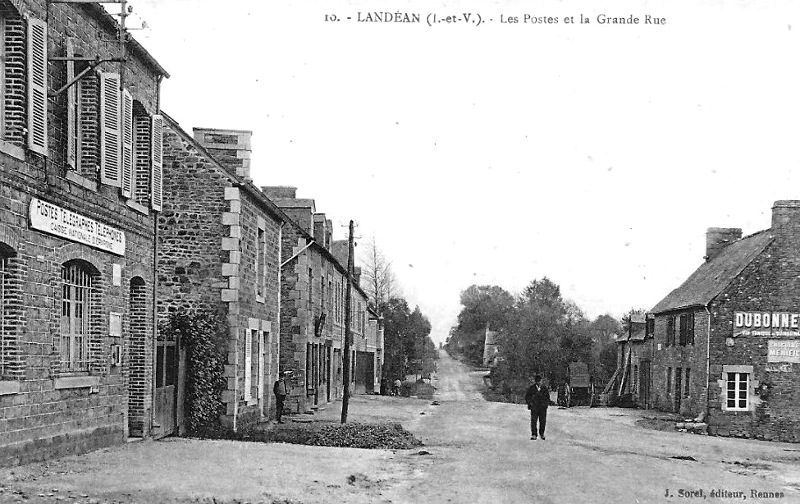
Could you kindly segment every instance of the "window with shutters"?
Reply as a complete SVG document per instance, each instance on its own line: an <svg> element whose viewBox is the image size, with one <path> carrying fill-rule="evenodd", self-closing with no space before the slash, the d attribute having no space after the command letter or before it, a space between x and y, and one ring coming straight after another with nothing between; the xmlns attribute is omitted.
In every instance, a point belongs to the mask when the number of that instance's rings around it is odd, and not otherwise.
<svg viewBox="0 0 800 504"><path fill-rule="evenodd" d="M154 115L151 122L150 149L151 175L150 180L151 184L150 197L151 209L161 212L163 203L163 189L162 185L163 179L163 143L164 121L162 115Z"/></svg>
<svg viewBox="0 0 800 504"><path fill-rule="evenodd" d="M25 154L24 147L28 147L42 154L47 155L47 126L46 65L46 25L42 21L33 19L26 21L11 3L6 0L0 0L0 150L19 159L24 159ZM35 111L35 116L29 117L31 110ZM31 147L35 140L35 148Z"/></svg>
<svg viewBox="0 0 800 504"><path fill-rule="evenodd" d="M251 402L253 398L252 389L252 371L253 361L252 356L254 348L253 341L258 341L258 330L254 329L250 329L245 332L244 372L244 400L247 402Z"/></svg>
<svg viewBox="0 0 800 504"><path fill-rule="evenodd" d="M92 299L93 275L87 267L78 262L70 262L62 266L62 309L60 329L60 340L58 346L62 371L69 372L81 372L88 371L90 361L89 352Z"/></svg>
<svg viewBox="0 0 800 504"><path fill-rule="evenodd" d="M256 294L256 300L263 303L266 289L266 274L267 270L266 263L266 246L265 231L263 227L258 227L255 246Z"/></svg>
<svg viewBox="0 0 800 504"><path fill-rule="evenodd" d="M100 173L101 183L121 188L121 157L122 149L121 128L122 124L120 82L119 74L104 71L100 76Z"/></svg>
<svg viewBox="0 0 800 504"><path fill-rule="evenodd" d="M675 315L670 315L667 317L666 338L666 346L670 346L675 345L675 319L676 319Z"/></svg>
<svg viewBox="0 0 800 504"><path fill-rule="evenodd" d="M686 313L680 315L679 322L679 343L681 346L694 345L694 313Z"/></svg>

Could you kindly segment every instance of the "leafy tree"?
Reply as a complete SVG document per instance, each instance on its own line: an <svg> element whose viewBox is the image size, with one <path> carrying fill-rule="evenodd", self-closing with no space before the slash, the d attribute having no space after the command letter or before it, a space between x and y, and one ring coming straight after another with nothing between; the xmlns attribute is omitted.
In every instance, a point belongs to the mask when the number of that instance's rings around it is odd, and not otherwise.
<svg viewBox="0 0 800 504"><path fill-rule="evenodd" d="M477 364L482 363L486 327L499 332L506 330L514 316L514 307L515 301L513 295L498 286L480 285L472 285L461 293L461 303L463 307L459 314L457 324L452 330L447 342L448 352L460 354L470 362Z"/></svg>
<svg viewBox="0 0 800 504"><path fill-rule="evenodd" d="M418 371L424 372L433 367L432 363L437 354L435 345L430 338L431 325L428 319L423 315L418 307L411 311L405 299L399 298L392 298L383 305L384 323L384 377L393 380ZM412 365L412 360L421 363L416 366Z"/></svg>

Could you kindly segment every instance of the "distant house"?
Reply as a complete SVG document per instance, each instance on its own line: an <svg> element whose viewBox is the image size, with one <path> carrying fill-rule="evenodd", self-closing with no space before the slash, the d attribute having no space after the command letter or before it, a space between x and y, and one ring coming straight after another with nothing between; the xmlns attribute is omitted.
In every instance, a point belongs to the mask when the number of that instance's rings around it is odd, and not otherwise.
<svg viewBox="0 0 800 504"><path fill-rule="evenodd" d="M653 318L646 319L645 315L633 313L631 317L627 332L614 337L617 343L617 368L607 389L608 393L626 400L632 405L642 408L651 408L651 366L653 350L652 336Z"/></svg>
<svg viewBox="0 0 800 504"><path fill-rule="evenodd" d="M268 186L261 189L289 218L282 232L281 283L281 326L280 365L281 371L292 371L293 375L287 407L298 412L307 411L342 397L344 388L343 355L345 327L345 302L347 278L347 243L332 241L332 222L322 213L317 213L314 199L298 198L296 187L280 186ZM360 269L356 268L351 299L351 328L352 332L351 363L352 368L350 390L372 391L375 372L379 374L380 366L375 360L377 352L377 322L372 339L364 337L373 329L369 322L367 296L359 286ZM368 360L372 362L369 377L358 374ZM369 359L358 352L370 353ZM382 327L380 336L382 352Z"/></svg>
<svg viewBox="0 0 800 504"><path fill-rule="evenodd" d="M485 330L485 335L483 359L483 365L486 367L491 367L495 365L499 352L499 348L497 341L498 332L490 330L488 323Z"/></svg>
<svg viewBox="0 0 800 504"><path fill-rule="evenodd" d="M776 201L772 208L772 228L744 237L739 228L708 228L706 243L706 260L684 283L670 293L651 310L654 317L653 400L655 407L690 417L705 413L711 434L800 442L800 402L796 393L800 388L800 201Z"/></svg>

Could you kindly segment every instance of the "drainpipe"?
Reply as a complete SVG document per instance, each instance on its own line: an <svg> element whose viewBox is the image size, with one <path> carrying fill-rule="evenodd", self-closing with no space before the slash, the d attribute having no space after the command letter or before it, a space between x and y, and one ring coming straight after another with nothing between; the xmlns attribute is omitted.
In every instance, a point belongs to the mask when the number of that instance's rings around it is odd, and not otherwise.
<svg viewBox="0 0 800 504"><path fill-rule="evenodd" d="M275 382L280 374L281 330L281 325L282 295L282 266L278 268L278 277L277 282L278 286L277 301L277 313L276 336L277 360ZM282 257L282 234L284 226L287 222L283 221L279 226L278 241L278 253L279 261ZM268 387L266 393L268 398L267 403L267 419L269 418L269 414L271 401L271 395L267 392L272 389ZM268 383L271 388L273 379L271 374Z"/></svg>
<svg viewBox="0 0 800 504"><path fill-rule="evenodd" d="M315 243L315 240L311 239L309 243L302 248L296 253L291 257L285 261L281 263L280 268L282 268L285 266L294 259L296 258ZM283 225L282 223L281 228L282 230Z"/></svg>
<svg viewBox="0 0 800 504"><path fill-rule="evenodd" d="M704 306L707 314L707 345L706 368L706 408L705 412L706 416L706 421L707 423L709 414L710 388L710 350L711 328L711 314L708 305Z"/></svg>
<svg viewBox="0 0 800 504"><path fill-rule="evenodd" d="M150 420L148 431L149 436L144 431L144 425L142 433L143 437L151 437L153 434L153 429L156 421L155 413L156 378L155 374L157 367L157 349L158 327L157 299L158 285L158 213L153 210L153 273L152 300L153 320L152 337L153 335L152 347L151 370L149 374L152 380L151 387Z"/></svg>

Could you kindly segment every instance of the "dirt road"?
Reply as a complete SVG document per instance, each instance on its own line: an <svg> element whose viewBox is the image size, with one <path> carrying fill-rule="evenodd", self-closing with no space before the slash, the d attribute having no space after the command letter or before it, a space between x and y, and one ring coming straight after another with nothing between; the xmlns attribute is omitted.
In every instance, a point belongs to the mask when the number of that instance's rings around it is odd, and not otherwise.
<svg viewBox="0 0 800 504"><path fill-rule="evenodd" d="M649 430L636 425L644 411L597 408L549 409L546 441L529 441L529 415L523 405L484 402L478 391L483 377L443 354L433 383L437 388L436 401L397 397L357 396L350 400L350 421L398 421L426 443L423 448L405 451L342 449L291 445L173 439L157 442L142 442L20 468L0 470L0 502L169 503L230 503L259 502L288 504L342 502L355 503L537 503L730 502L734 501L800 503L800 446ZM339 418L340 403L334 403L313 418ZM776 497L754 497L752 491L771 493ZM721 491L729 497L716 498L711 491Z"/></svg>
<svg viewBox="0 0 800 504"><path fill-rule="evenodd" d="M751 502L800 502L800 446L649 430L635 426L638 412L629 410L574 408L568 410L551 407L548 415L547 440L529 441L529 415L524 406L486 402L474 394L481 382L480 373L470 373L459 363L442 354L439 365L440 405L434 414L427 414L414 432L425 441L432 455L416 465L416 477L399 483L390 491L393 502L541 502L698 502L703 500L738 501L742 498L713 498L711 491L740 492ZM767 498L754 497L751 491L772 493L780 496ZM691 491L703 491L695 497L683 497Z"/></svg>

